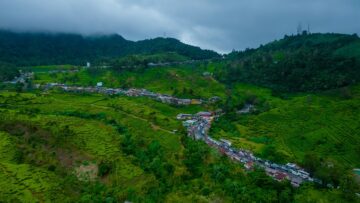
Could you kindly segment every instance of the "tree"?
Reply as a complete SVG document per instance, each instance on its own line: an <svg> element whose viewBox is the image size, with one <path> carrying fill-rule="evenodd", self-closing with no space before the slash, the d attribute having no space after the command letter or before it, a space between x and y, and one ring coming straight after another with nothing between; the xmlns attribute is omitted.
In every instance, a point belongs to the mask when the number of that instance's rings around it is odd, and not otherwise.
<svg viewBox="0 0 360 203"><path fill-rule="evenodd" d="M121 144L121 148L124 153L130 155L130 154L134 154L136 147L134 140L132 139L132 135L127 133L123 138Z"/></svg>
<svg viewBox="0 0 360 203"><path fill-rule="evenodd" d="M355 182L354 177L354 175L352 174L346 173L341 179L340 184L340 188L343 193L342 193L345 199L346 199L349 201L354 201L357 197L356 198L356 193L358 193L360 189L360 188L359 184Z"/></svg>
<svg viewBox="0 0 360 203"><path fill-rule="evenodd" d="M23 83L18 82L17 84L16 82L15 88L16 92L20 93L21 92L23 91L24 85Z"/></svg>
<svg viewBox="0 0 360 203"><path fill-rule="evenodd" d="M111 164L105 161L101 161L99 165L98 175L101 177L102 177L108 174L111 170Z"/></svg>

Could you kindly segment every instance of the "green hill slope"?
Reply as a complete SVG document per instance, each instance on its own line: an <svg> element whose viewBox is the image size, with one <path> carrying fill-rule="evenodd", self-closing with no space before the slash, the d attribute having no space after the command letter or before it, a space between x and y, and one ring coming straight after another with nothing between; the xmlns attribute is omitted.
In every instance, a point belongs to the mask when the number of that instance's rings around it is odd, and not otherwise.
<svg viewBox="0 0 360 203"><path fill-rule="evenodd" d="M127 40L118 35L89 36L85 37L77 34L23 33L18 33L7 31L0 31L0 61L11 63L18 65L46 65L63 64L84 65L87 61L94 62L104 59L123 56L131 54L150 54L162 52L174 52L183 55L192 59L206 59L220 56L215 51L203 50L198 47L191 46L183 43L178 40L170 38L157 38L135 42Z"/></svg>
<svg viewBox="0 0 360 203"><path fill-rule="evenodd" d="M253 49L242 52L235 52L228 55L229 63L223 70L218 71L217 76L221 81L231 84L238 82L245 82L272 88L281 91L314 91L323 90L346 86L350 84L354 84L360 81L360 59L359 55L360 43L360 39L355 35L331 34L302 34L304 35L286 36L284 39L270 43L257 49Z"/></svg>

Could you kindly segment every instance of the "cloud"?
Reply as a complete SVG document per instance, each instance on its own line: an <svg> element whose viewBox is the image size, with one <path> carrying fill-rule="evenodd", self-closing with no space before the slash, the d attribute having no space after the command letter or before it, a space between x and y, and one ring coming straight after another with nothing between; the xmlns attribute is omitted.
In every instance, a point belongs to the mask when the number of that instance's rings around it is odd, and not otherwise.
<svg viewBox="0 0 360 203"><path fill-rule="evenodd" d="M138 40L160 36L164 35L177 38L184 42L219 51L226 52L232 49L243 49L249 47L255 47L288 34L295 33L298 23L302 22L305 28L309 23L313 32L323 32L360 33L360 11L360 1L356 0L248 0L226 0L222 1L212 0L113 0L0 0L0 28L11 29L21 31L36 31L71 32L85 34L99 34L118 33L129 39Z"/></svg>

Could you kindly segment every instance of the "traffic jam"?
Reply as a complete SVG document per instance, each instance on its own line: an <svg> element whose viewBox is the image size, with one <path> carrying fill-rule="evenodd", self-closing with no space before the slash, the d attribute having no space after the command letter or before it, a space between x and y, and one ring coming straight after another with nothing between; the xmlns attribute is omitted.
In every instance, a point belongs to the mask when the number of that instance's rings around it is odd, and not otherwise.
<svg viewBox="0 0 360 203"><path fill-rule="evenodd" d="M202 140L208 145L216 149L221 153L227 156L231 159L237 162L243 163L246 170L252 170L256 167L263 168L267 175L272 176L275 180L280 181L289 180L294 187L298 187L302 183L306 181L313 182L321 183L321 181L310 177L310 174L300 167L295 164L291 163L287 163L286 165L277 164L267 160L262 159L253 155L250 151L242 149L235 149L230 141L224 139L216 140L210 137L208 134L211 124L219 115L209 112L200 112L194 115L188 114L179 114L177 117L178 120L183 120L183 125L187 130L189 136L196 140Z"/></svg>

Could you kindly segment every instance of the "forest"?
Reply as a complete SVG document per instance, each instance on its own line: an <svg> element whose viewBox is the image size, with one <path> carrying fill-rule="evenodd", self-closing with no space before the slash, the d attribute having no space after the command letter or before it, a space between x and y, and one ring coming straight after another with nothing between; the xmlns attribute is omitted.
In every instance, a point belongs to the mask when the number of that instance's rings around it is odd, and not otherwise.
<svg viewBox="0 0 360 203"><path fill-rule="evenodd" d="M136 42L127 40L119 35L97 35L84 37L83 35L59 33L18 33L4 30L0 30L0 61L10 63L19 66L52 65L72 64L85 66L88 61L92 63L99 64L106 62L113 58L135 54L153 54L165 52L175 52L186 57L193 59L207 59L219 57L216 52L208 50L203 50L198 47L185 44L176 39L168 38L158 38L139 41Z"/></svg>
<svg viewBox="0 0 360 203"><path fill-rule="evenodd" d="M249 49L242 52L236 52L230 53L227 57L229 60L223 69L221 69L216 73L216 77L223 82L229 84L240 82L249 83L266 87L279 91L292 92L318 91L342 87L358 83L360 79L360 38L356 35L326 34L309 34L305 31L302 35L287 36L283 39L261 46L257 49Z"/></svg>
<svg viewBox="0 0 360 203"><path fill-rule="evenodd" d="M359 147L360 109L359 63L360 58L359 39L356 35L304 33L300 35L289 36L254 49L231 53L219 58L218 54L194 48L188 49L181 44L177 47L168 45L177 42L170 39L158 39L136 42L136 51L117 50L115 40L126 43L120 36L112 36L109 43L116 51L97 53L95 58L106 58L107 65L93 65L89 68L83 67L86 55L75 42L79 40L81 44L93 39L64 35L53 36L34 34L24 34L18 39L41 38L31 46L22 44L31 50L46 38L55 46L66 45L65 41L70 40L69 50L57 58L49 55L58 53L38 53L33 56L22 55L7 60L2 56L0 66L0 82L8 81L27 72L33 72L32 76L22 83L14 84L3 83L0 88L0 201L9 202L238 202L359 202L359 178L353 170L360 167ZM232 147L248 151L261 158L279 164L294 163L303 168L321 182L308 181L295 188L289 180L279 181L268 175L263 168L255 166L249 170L241 163L231 159L225 154L202 141L192 139L181 121L176 118L180 114L196 114L200 112L222 112L212 122L208 135L217 140L225 139L232 143ZM100 82L103 88L144 89L155 93L186 99L200 99L202 103L181 106L162 102L145 96L129 96L125 94L103 94L98 92L66 91L60 88L49 88L51 83L72 87L85 87L95 91ZM246 113L241 113L242 109L251 103L254 108ZM49 54L44 60L36 58L45 54ZM74 61L74 52L80 53ZM19 34L7 33L13 37Z"/></svg>

